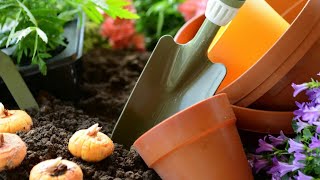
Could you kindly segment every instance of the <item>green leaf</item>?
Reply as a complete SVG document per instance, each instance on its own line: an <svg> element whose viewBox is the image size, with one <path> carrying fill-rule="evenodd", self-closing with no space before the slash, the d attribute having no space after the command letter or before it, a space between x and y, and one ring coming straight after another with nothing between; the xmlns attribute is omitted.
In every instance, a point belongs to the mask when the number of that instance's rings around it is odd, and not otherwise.
<svg viewBox="0 0 320 180"><path fill-rule="evenodd" d="M21 40L27 36L37 28L33 27L29 27L24 29L23 29L16 32L14 34L12 37L13 39L17 39L16 42L16 44Z"/></svg>
<svg viewBox="0 0 320 180"><path fill-rule="evenodd" d="M46 64L43 60L43 59L39 57L38 60L37 64L38 64L40 72L44 75L48 74L47 73L47 68Z"/></svg>
<svg viewBox="0 0 320 180"><path fill-rule="evenodd" d="M103 18L102 15L96 15L98 14L87 7L83 7L83 9L87 16L92 20L97 23L98 23L102 22Z"/></svg>
<svg viewBox="0 0 320 180"><path fill-rule="evenodd" d="M296 120L292 120L292 121L291 125L292 123L292 127L295 133L299 133L297 132L298 128L297 121Z"/></svg>
<svg viewBox="0 0 320 180"><path fill-rule="evenodd" d="M303 129L303 137L306 141L307 140L311 139L313 135L312 135L311 131L307 128Z"/></svg>
<svg viewBox="0 0 320 180"><path fill-rule="evenodd" d="M0 10L5 9L9 7L16 6L16 4L15 4L11 3L13 4L8 4L2 5L0 6Z"/></svg>
<svg viewBox="0 0 320 180"><path fill-rule="evenodd" d="M23 53L23 51L18 51L17 54L17 63L20 64Z"/></svg>
<svg viewBox="0 0 320 180"><path fill-rule="evenodd" d="M129 5L130 4L128 1L120 0L107 0L107 5L108 5L107 9L105 6L100 6L97 4L99 8L100 8L106 12L107 14L113 18L120 17L118 18L133 19L138 19L139 17L137 14L133 13L126 9L125 10L125 6Z"/></svg>
<svg viewBox="0 0 320 180"><path fill-rule="evenodd" d="M31 61L31 64L37 64L42 74L46 74L47 68L45 64L45 60L51 57L50 52L54 52L57 47L67 45L64 41L64 25L78 15L78 17L81 17L83 10L89 18L100 23L103 21L103 16L98 8L103 10L112 17L127 18L133 19L139 17L135 14L124 8L131 3L126 0L47 0L43 1L35 0L0 0L0 27L10 21L18 22L5 32L0 33L0 41L4 44L5 42L7 47L15 43L16 48L13 53L13 57L16 58L17 62L20 62L21 58L28 58L27 60Z"/></svg>
<svg viewBox="0 0 320 180"><path fill-rule="evenodd" d="M118 18L131 19L138 19L139 17L138 15L131 12L127 10L121 8L113 7L106 11L107 14L109 15L113 18L120 17Z"/></svg>
<svg viewBox="0 0 320 180"><path fill-rule="evenodd" d="M47 36L40 28L36 27L36 31L40 38L46 43L48 43L48 37Z"/></svg>
<svg viewBox="0 0 320 180"><path fill-rule="evenodd" d="M70 20L74 18L77 13L79 13L80 10L78 9L75 9L71 10L65 11L59 14L58 17L58 18L66 20Z"/></svg>
<svg viewBox="0 0 320 180"><path fill-rule="evenodd" d="M102 9L107 10L109 9L109 7L105 1L106 0L91 0L94 4ZM119 2L121 2L120 0Z"/></svg>
<svg viewBox="0 0 320 180"><path fill-rule="evenodd" d="M297 142L300 142L304 139L299 135L294 138Z"/></svg>
<svg viewBox="0 0 320 180"><path fill-rule="evenodd" d="M130 2L126 0L108 0L106 1L109 6L112 5L113 6L122 7L130 5Z"/></svg>
<svg viewBox="0 0 320 180"><path fill-rule="evenodd" d="M18 0L16 0L21 8L26 12L31 22L36 26L38 26L37 23L37 22L33 15L27 7L22 3Z"/></svg>
<svg viewBox="0 0 320 180"><path fill-rule="evenodd" d="M0 47L4 46L5 42L6 42L8 37L6 36L2 36L2 34L0 34Z"/></svg>
<svg viewBox="0 0 320 180"><path fill-rule="evenodd" d="M36 8L38 9L30 10L30 11L36 20L37 18L37 16L44 17L52 16L56 16L58 12L56 9L40 8Z"/></svg>
<svg viewBox="0 0 320 180"><path fill-rule="evenodd" d="M318 175L320 175L320 168L319 164L320 166L320 161L319 157L315 157L313 161L313 163L315 166L313 168L314 172Z"/></svg>
<svg viewBox="0 0 320 180"><path fill-rule="evenodd" d="M12 28L12 30L11 30L7 40L6 47L9 47L10 44L12 39L15 32L16 27L20 24L18 23L16 23ZM18 22L20 21L18 21L21 13L21 9L16 15L15 21Z"/></svg>
<svg viewBox="0 0 320 180"><path fill-rule="evenodd" d="M51 54L45 53L39 53L38 56L42 59L47 59L53 56L49 55Z"/></svg>

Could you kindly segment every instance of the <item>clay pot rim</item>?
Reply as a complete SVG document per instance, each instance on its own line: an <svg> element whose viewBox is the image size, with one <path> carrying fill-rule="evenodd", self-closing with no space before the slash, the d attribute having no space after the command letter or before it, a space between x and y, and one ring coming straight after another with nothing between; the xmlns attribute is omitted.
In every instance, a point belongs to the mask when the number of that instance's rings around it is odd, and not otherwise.
<svg viewBox="0 0 320 180"><path fill-rule="evenodd" d="M222 89L219 93L227 93L231 103L240 106L245 107L251 104L273 87L284 75L291 70L294 66L311 47L316 42L317 38L310 38L306 39L312 32L312 27L320 21L320 14L318 13L320 6L319 0L308 0L304 7L281 37L274 44L257 62L234 81ZM204 14L200 14L187 22L178 32L175 37L176 40L188 26L199 19L203 18ZM310 44L309 48L301 48L301 44L305 43ZM280 74L275 74L275 72L281 69ZM239 87L241 87L241 92L239 91ZM255 92L258 87L260 89ZM272 59L276 60L271 61ZM254 81L251 79L254 78Z"/></svg>
<svg viewBox="0 0 320 180"><path fill-rule="evenodd" d="M186 28L195 22L199 19L203 19L204 21L205 17L205 15L206 14L203 13L199 14L193 17L184 23L184 25L179 29L174 37L174 40L177 41L178 37L181 36L181 35ZM184 43L180 43L178 42L176 43L182 44Z"/></svg>
<svg viewBox="0 0 320 180"><path fill-rule="evenodd" d="M281 66L283 72L289 72L300 58L296 58L296 60L288 63L284 67L284 64L290 56L292 54L299 49L300 45L306 38L312 30L312 28L319 20L320 15L316 9L316 4L318 0L309 0L293 22L280 38L274 44L255 64L233 82L228 85L223 89L219 92L224 92L228 94L230 98L231 104L236 104L240 106L245 107L251 104L264 94L283 77L287 73L282 73L282 75L273 76L274 72L278 70ZM253 97L248 98L245 102L239 102L244 99L258 87L272 77L272 81L268 81L268 87L265 86L264 89L259 91L259 95L257 94ZM310 49L305 49L301 52L301 56L306 53ZM241 85L242 91L239 95L239 92L235 92ZM239 96L235 98L231 96L232 94ZM274 60L271 64L270 60ZM254 78L254 84L252 79L252 78ZM316 39L313 40L315 43ZM290 47L287 45L290 44Z"/></svg>
<svg viewBox="0 0 320 180"><path fill-rule="evenodd" d="M184 146L190 143L197 141L203 137L216 132L219 128L223 128L231 126L235 126L236 122L236 118L233 112L227 96L224 92L213 96L197 103L171 116L155 126L140 136L133 144L148 166L151 167L159 160L167 155ZM186 133L181 135L176 139L170 139L169 135L161 133L160 132L172 131L169 125L181 124L181 120L183 115L201 111L205 108L210 108L213 102L218 105L215 106L220 113L223 114L220 118L220 122L217 117L210 124L205 122L204 124L208 125L208 127L203 128L203 126L196 127L195 120L189 120L188 125L191 121L195 126L197 130L195 134ZM166 142L164 146L168 146L161 149L157 149L158 154L150 154L150 155L146 152L139 152L147 146L154 147L152 144L163 142L164 139ZM190 129L182 128L186 131L190 131ZM152 143L150 137L153 137ZM218 121L218 123L214 123ZM179 141L176 140L179 139Z"/></svg>
<svg viewBox="0 0 320 180"><path fill-rule="evenodd" d="M286 134L293 134L294 132L292 128L291 123L294 117L294 116L293 112L287 111L273 111L259 110L242 107L237 106L232 104L232 108L236 116L237 120L237 128L241 130L253 132L257 133L272 134L279 134L281 130L282 131Z"/></svg>

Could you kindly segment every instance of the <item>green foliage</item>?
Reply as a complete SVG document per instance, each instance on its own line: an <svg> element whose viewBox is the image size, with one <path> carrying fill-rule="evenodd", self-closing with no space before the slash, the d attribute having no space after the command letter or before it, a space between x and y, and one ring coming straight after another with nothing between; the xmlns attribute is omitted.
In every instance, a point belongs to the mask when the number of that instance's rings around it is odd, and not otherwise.
<svg viewBox="0 0 320 180"><path fill-rule="evenodd" d="M303 132L302 141L309 141L313 136L311 132L308 128L304 128L306 129L303 129Z"/></svg>
<svg viewBox="0 0 320 180"><path fill-rule="evenodd" d="M31 64L38 64L40 71L45 75L47 70L46 67L45 60L51 57L50 53L60 46L65 46L63 34L64 30L63 28L66 23L77 16L81 16L83 11L93 22L100 23L103 21L103 17L97 8L99 8L112 17L116 17L132 19L138 19L137 15L124 9L128 2L124 0L109 0L107 1L101 0L24 0L0 0L0 47L4 48L5 47L15 46L13 56L18 64L23 60L31 61Z"/></svg>
<svg viewBox="0 0 320 180"><path fill-rule="evenodd" d="M161 36L167 34L174 36L179 29L184 23L184 19L181 14L178 12L177 8L180 3L185 0L134 0L134 4L137 12L141 18L137 20L136 25L137 31L145 35L146 39L147 49L152 50L158 41Z"/></svg>
<svg viewBox="0 0 320 180"><path fill-rule="evenodd" d="M317 80L311 79L311 81L307 83L309 88L318 88L320 86L320 82Z"/></svg>
<svg viewBox="0 0 320 180"><path fill-rule="evenodd" d="M84 47L84 51L85 53L89 51L95 47L99 46L100 47L106 48L110 48L110 46L106 40L102 38L102 37L99 32L100 30L100 26L99 24L89 20L86 20L85 31Z"/></svg>

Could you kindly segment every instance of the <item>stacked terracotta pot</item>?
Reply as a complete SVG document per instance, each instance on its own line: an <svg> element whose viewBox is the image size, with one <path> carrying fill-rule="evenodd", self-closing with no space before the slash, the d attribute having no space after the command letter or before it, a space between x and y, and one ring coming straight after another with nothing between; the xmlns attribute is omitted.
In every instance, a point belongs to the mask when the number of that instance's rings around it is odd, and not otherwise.
<svg viewBox="0 0 320 180"><path fill-rule="evenodd" d="M299 84L310 80L310 78L316 78L316 74L320 71L320 12L320 0L301 0L297 1L287 0L282 1L274 0L263 1L259 0L252 3L252 0L248 0L247 4L242 8L237 16L226 30L222 33L221 38L215 39L211 47L208 51L208 55L212 62L220 62L226 65L228 71L226 78L219 88L218 93L227 93L237 118L237 125L239 129L255 132L266 133L279 133L280 129L287 133L292 133L291 122L293 115L292 111L296 108L294 101L306 101L306 97L301 95L296 98L292 98L293 90L291 83ZM200 25L204 19L204 15L200 15L187 22L179 31L175 38L179 43L185 43L189 41L197 31Z"/></svg>

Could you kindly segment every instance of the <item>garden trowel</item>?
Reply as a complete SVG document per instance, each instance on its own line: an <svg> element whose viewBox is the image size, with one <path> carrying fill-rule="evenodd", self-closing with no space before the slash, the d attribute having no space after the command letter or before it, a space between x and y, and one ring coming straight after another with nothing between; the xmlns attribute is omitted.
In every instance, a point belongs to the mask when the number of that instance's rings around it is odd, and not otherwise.
<svg viewBox="0 0 320 180"><path fill-rule="evenodd" d="M170 35L161 37L137 82L123 110L113 131L112 136L113 141L122 144L126 147L130 147L137 138L157 124L176 113L187 108L196 103L208 98L213 95L224 78L227 70L223 64L213 63L207 58L207 51L213 39L221 26L227 25L233 18L236 14L239 8L243 5L244 1L238 0L209 0L207 4L206 13L206 19L194 38L188 44L177 44Z"/></svg>
<svg viewBox="0 0 320 180"><path fill-rule="evenodd" d="M37 103L18 70L16 66L13 62L10 57L1 51L0 52L0 80L2 79L13 97L15 100L20 109L32 109L39 110L39 107ZM1 101L3 101L6 97L1 96Z"/></svg>

